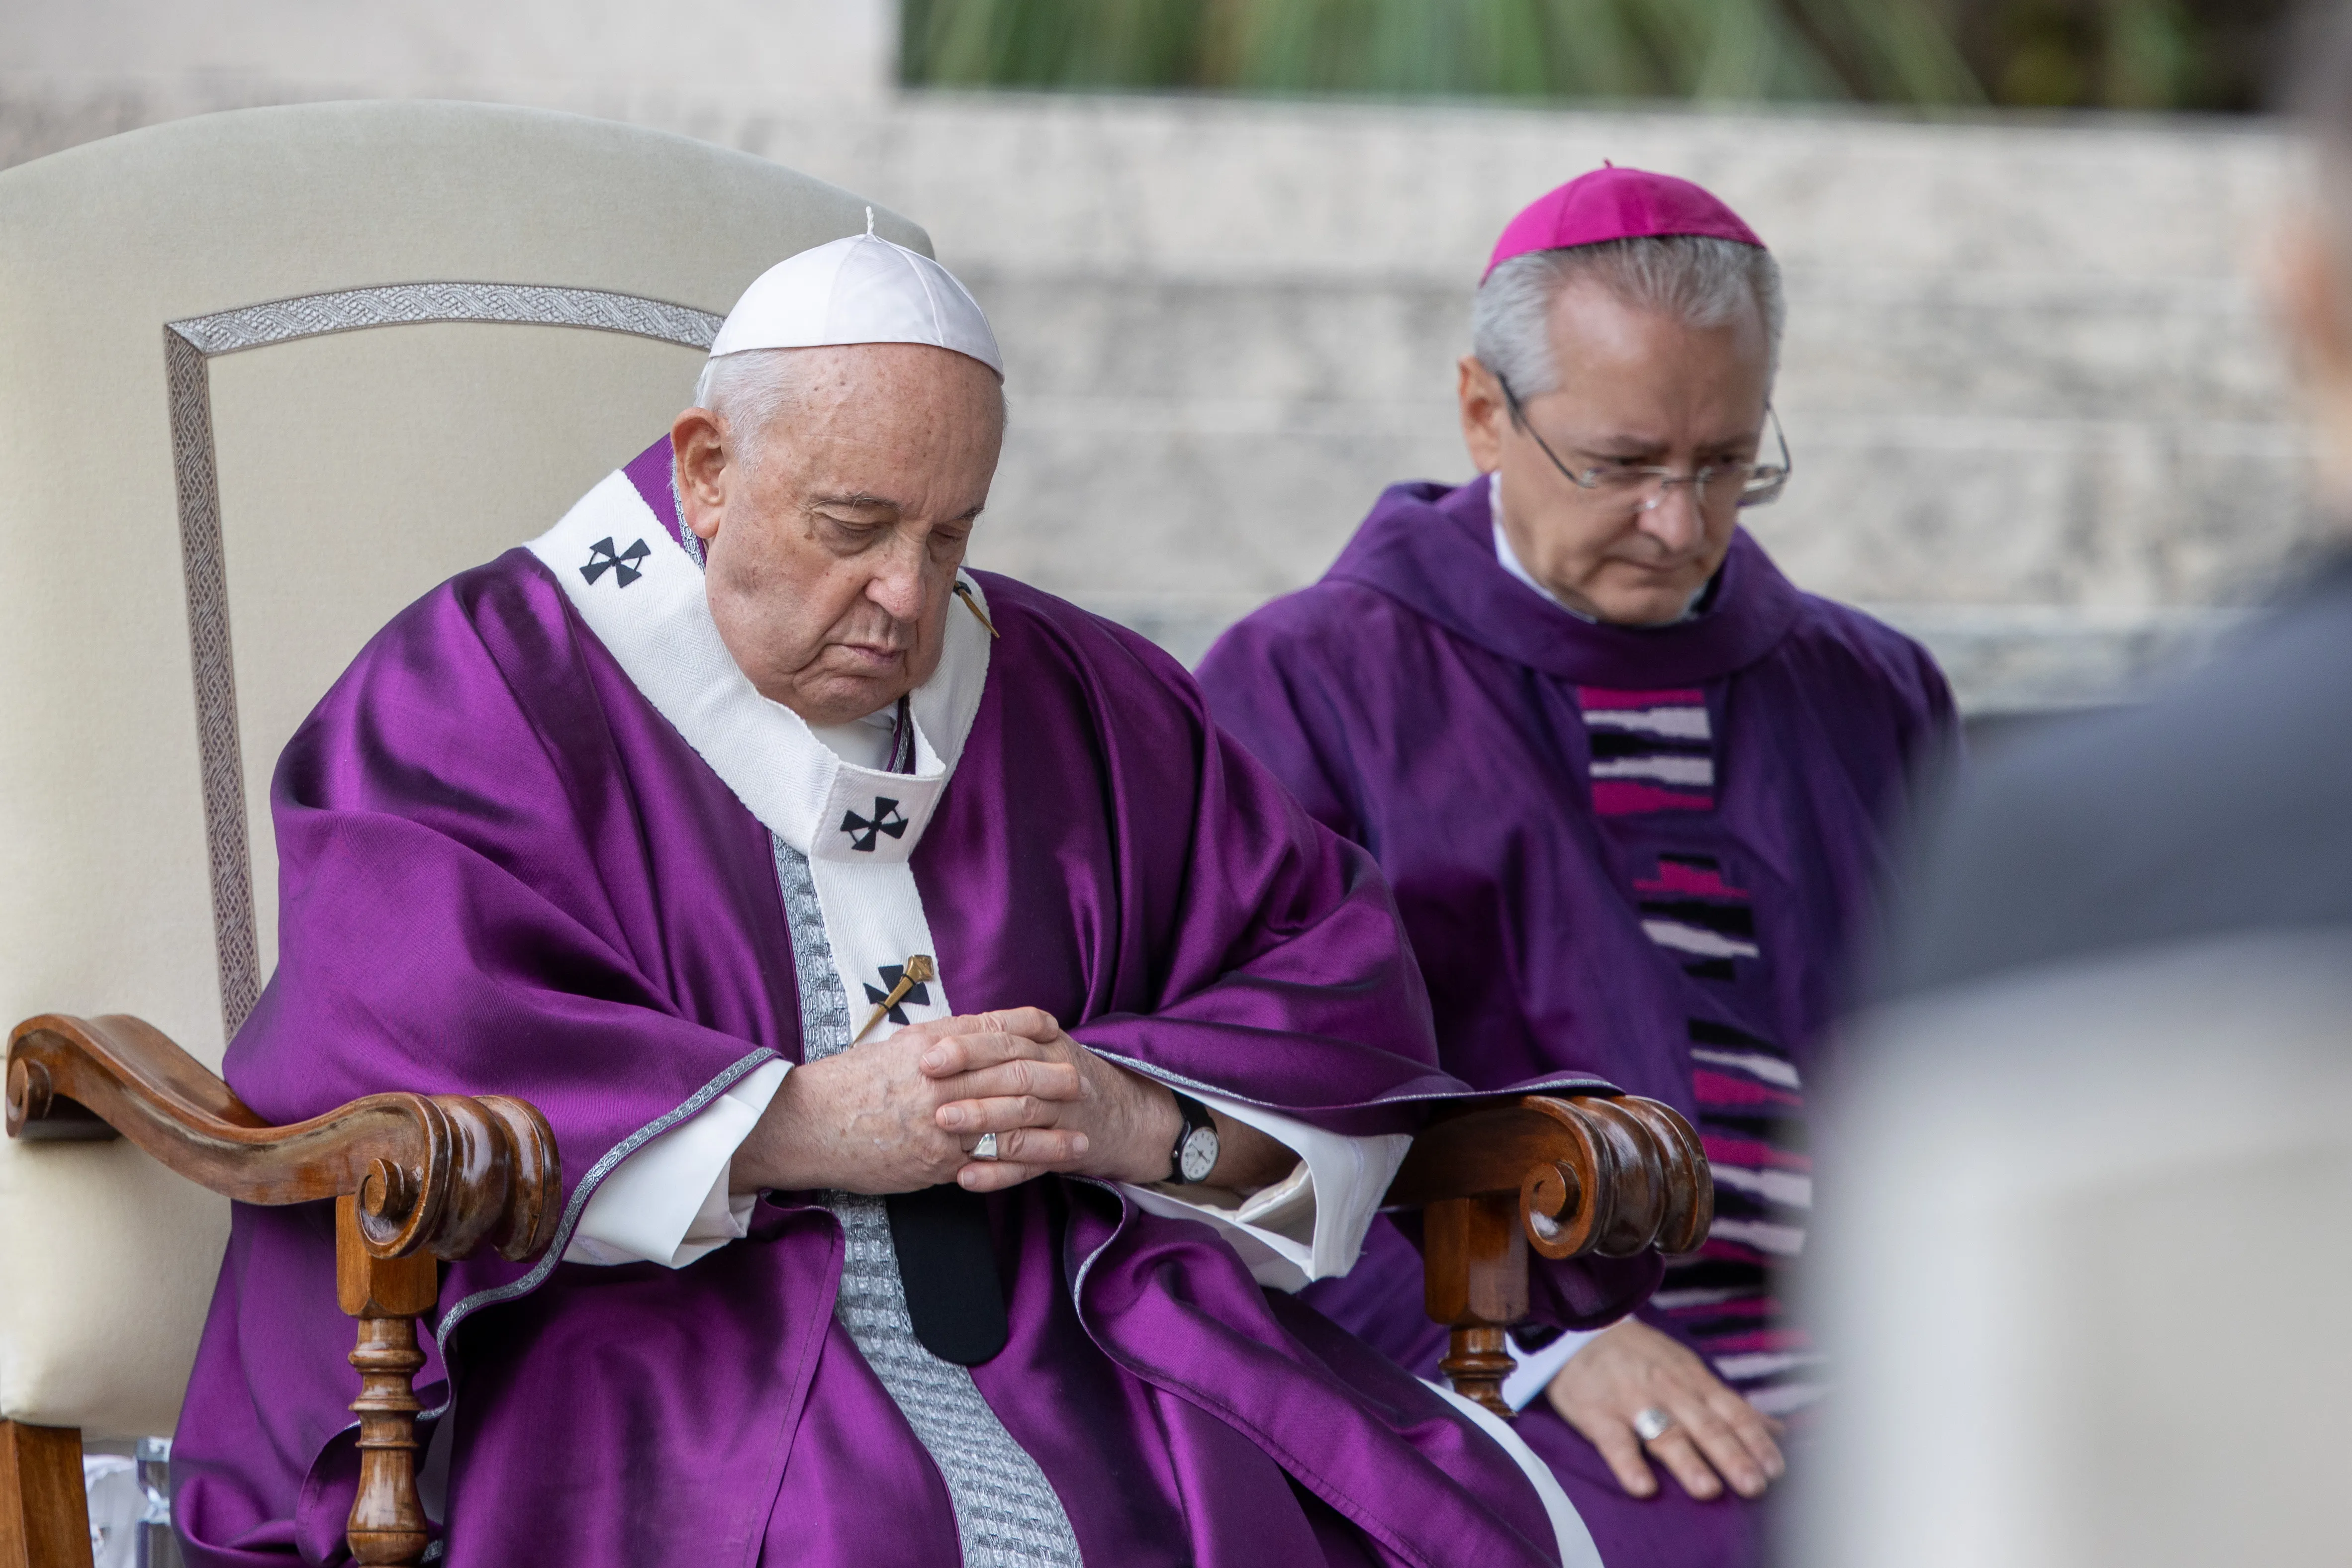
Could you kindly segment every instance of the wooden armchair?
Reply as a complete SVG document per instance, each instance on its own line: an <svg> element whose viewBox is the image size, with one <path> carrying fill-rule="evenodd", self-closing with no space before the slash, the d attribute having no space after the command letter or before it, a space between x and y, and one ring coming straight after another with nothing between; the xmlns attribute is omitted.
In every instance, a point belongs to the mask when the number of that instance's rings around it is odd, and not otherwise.
<svg viewBox="0 0 2352 1568"><path fill-rule="evenodd" d="M267 1206L335 1199L338 1304L359 1322L351 1363L360 1372L360 1486L347 1530L353 1558L363 1564L416 1563L428 1543L415 1486L415 1375L425 1364L415 1323L436 1304L439 1259L459 1260L488 1244L513 1260L541 1253L553 1237L562 1192L559 1154L549 1124L532 1106L510 1097L378 1093L294 1126L270 1126L166 1036L135 1018L41 1016L24 1021L10 1035L5 1083L6 1134L36 1141L104 1141L123 1135L175 1173L230 1199ZM16 1458L0 1501L0 1563L90 1563L77 1431L2 1422L0 1451Z"/></svg>
<svg viewBox="0 0 2352 1568"><path fill-rule="evenodd" d="M1450 1350L1440 1365L1454 1390L1508 1419L1500 1387L1514 1365L1504 1342L1507 1330L1528 1315L1528 1249L1551 1260L1580 1256L1631 1257L1653 1249L1670 1254L1696 1251L1713 1224L1713 1187L1704 1152L1694 1128L1672 1108L1645 1097L1625 1096L1522 1097L1512 1103L1475 1104L1444 1118L1418 1137L1387 1194L1387 1207L1422 1209L1425 1306L1432 1320L1450 1326Z"/></svg>
<svg viewBox="0 0 2352 1568"><path fill-rule="evenodd" d="M415 1325L437 1302L438 1264L489 1245L512 1260L537 1255L551 1242L562 1190L559 1153L547 1122L530 1104L510 1097L378 1093L293 1126L270 1126L170 1039L136 1018L39 1016L13 1030L6 1058L6 1135L41 1143L128 1139L178 1175L236 1201L268 1205L336 1200L338 1304L357 1322L360 1484L347 1529L352 1557L362 1564L414 1564L428 1544L417 1489L415 1375L425 1364ZM1444 1369L1454 1389L1507 1417L1500 1385L1512 1365L1503 1336L1528 1310L1528 1248L1549 1259L1695 1249L1711 1221L1712 1190L1696 1134L1671 1108L1639 1097L1531 1097L1462 1109L1420 1136L1388 1194L1391 1207L1423 1209L1426 1307L1453 1332ZM0 1565L89 1563L78 1431L5 1421L0 1434Z"/></svg>

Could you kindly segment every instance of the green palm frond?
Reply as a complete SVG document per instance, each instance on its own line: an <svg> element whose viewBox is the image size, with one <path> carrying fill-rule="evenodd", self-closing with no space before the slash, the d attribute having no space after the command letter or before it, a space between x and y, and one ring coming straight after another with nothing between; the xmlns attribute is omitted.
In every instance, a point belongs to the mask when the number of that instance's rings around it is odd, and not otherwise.
<svg viewBox="0 0 2352 1568"><path fill-rule="evenodd" d="M1930 108L1996 101L2021 105L2243 110L2260 106L2279 26L2295 0L902 0L902 78L911 85L1103 89L1189 89L1282 94L1494 96L1523 99L1655 99L1882 102Z"/></svg>
<svg viewBox="0 0 2352 1568"><path fill-rule="evenodd" d="M905 0L902 68L909 83L1083 88L1206 88L1263 92L1541 98L1864 99L1932 104L1980 102L1983 93L1925 0Z"/></svg>

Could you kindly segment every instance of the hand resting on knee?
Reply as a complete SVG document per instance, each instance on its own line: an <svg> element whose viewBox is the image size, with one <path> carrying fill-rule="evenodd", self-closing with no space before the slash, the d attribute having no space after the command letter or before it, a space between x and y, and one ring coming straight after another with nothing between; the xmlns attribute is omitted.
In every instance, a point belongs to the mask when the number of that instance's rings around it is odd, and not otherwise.
<svg viewBox="0 0 2352 1568"><path fill-rule="evenodd" d="M1742 1498L1758 1498L1785 1473L1785 1460L1775 1439L1785 1428L1717 1378L1705 1361L1680 1342L1631 1317L1612 1327L1578 1351L1550 1383L1546 1395L1559 1416L1594 1444L1627 1493L1644 1498L1654 1495L1658 1484L1644 1458L1644 1450L1671 1472L1690 1496L1704 1500L1719 1497L1726 1480ZM1633 1427L1636 1415L1652 1407L1664 1412L1673 1424L1646 1445Z"/></svg>

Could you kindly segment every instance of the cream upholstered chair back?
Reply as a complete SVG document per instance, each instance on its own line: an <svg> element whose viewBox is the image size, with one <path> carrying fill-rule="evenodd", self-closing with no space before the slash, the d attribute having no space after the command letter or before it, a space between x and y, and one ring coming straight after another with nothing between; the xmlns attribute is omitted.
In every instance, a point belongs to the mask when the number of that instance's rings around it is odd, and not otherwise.
<svg viewBox="0 0 2352 1568"><path fill-rule="evenodd" d="M776 259L866 226L864 200L774 164L673 136L570 116L491 106L413 102L313 105L213 115L126 134L0 173L0 1024L46 1011L139 1014L214 1066L271 968L278 899L267 788L278 754L302 717L375 629L432 585L541 532L602 475L643 449L688 401L706 344L741 288ZM165 1172L129 1145L3 1142L0 1155L0 1417L119 1437L171 1430L227 1229L227 1203ZM877 233L928 252L921 230L877 207Z"/></svg>
<svg viewBox="0 0 2352 1568"><path fill-rule="evenodd" d="M2337 1563L2347 1557L2342 1474L2352 1455L2344 1413L2352 1406L2352 929L2222 938L2030 974L1924 1000L1880 1019L1855 1041L1859 1082L1835 1110L1838 1134L1822 1152L1823 1200L1809 1289L1835 1376L1822 1430L1791 1468L1806 1495L1784 1560L1813 1568L2203 1568L2215 1563Z"/></svg>

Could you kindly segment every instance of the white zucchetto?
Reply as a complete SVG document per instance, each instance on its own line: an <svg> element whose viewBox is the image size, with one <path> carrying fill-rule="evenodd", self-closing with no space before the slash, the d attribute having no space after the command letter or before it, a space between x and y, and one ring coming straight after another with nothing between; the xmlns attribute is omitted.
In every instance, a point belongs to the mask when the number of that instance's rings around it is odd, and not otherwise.
<svg viewBox="0 0 2352 1568"><path fill-rule="evenodd" d="M710 349L712 359L751 350L905 342L944 348L977 360L1003 378L1003 366L995 339L976 300L950 273L933 259L872 234L870 208L867 232L804 250L771 267L751 283L728 315Z"/></svg>

